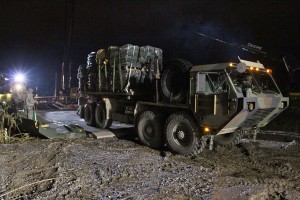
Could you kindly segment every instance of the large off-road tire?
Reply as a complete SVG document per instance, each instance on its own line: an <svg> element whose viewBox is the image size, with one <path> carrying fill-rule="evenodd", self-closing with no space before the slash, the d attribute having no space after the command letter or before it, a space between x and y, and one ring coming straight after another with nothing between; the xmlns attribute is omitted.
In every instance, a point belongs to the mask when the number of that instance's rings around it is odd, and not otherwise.
<svg viewBox="0 0 300 200"><path fill-rule="evenodd" d="M163 144L162 124L160 115L151 111L144 111L139 117L137 123L137 128L138 136L141 142L145 145L152 148L157 149L161 148Z"/></svg>
<svg viewBox="0 0 300 200"><path fill-rule="evenodd" d="M107 114L106 116L107 111L106 110L105 105L104 103L100 103L98 104L97 104L95 112L95 119L96 125L100 127L101 128L109 128L112 124L112 119L107 119Z"/></svg>
<svg viewBox="0 0 300 200"><path fill-rule="evenodd" d="M239 130L237 130L234 132L225 134L217 135L214 137L214 141L216 145L228 147L236 146L235 145L240 143L240 141L243 137L243 131Z"/></svg>
<svg viewBox="0 0 300 200"><path fill-rule="evenodd" d="M168 146L172 152L181 154L187 156L195 156L202 152L206 145L206 137L203 137L199 131L197 124L194 121L190 116L190 115L182 113L175 113L177 114L173 114L167 119L166 126L166 138Z"/></svg>
<svg viewBox="0 0 300 200"><path fill-rule="evenodd" d="M162 73L161 80L161 88L163 96L171 102L182 102L186 99L189 83L189 71L192 66L193 65L189 62L181 59L177 59L170 62L166 67Z"/></svg>
<svg viewBox="0 0 300 200"><path fill-rule="evenodd" d="M86 124L90 126L94 126L95 124L95 104L93 103L89 103L85 105L84 112L85 110L84 115L84 117Z"/></svg>
<svg viewBox="0 0 300 200"><path fill-rule="evenodd" d="M80 118L84 118L84 108L85 110L84 105L79 105L79 109L78 107L79 111L78 109L78 114Z"/></svg>

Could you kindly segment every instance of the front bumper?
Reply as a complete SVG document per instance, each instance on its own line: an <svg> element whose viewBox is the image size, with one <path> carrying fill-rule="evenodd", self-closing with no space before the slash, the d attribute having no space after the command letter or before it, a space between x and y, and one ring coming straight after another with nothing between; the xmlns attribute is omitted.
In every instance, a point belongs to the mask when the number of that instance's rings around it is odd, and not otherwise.
<svg viewBox="0 0 300 200"><path fill-rule="evenodd" d="M238 129L242 129L247 130L251 129L255 127L259 128L265 126L272 120L287 108L289 104L289 98L285 97L249 97L240 102L244 103L242 104L243 109L234 117L221 129L217 133L216 135L229 133L233 132ZM249 104L254 104L253 111L249 110Z"/></svg>

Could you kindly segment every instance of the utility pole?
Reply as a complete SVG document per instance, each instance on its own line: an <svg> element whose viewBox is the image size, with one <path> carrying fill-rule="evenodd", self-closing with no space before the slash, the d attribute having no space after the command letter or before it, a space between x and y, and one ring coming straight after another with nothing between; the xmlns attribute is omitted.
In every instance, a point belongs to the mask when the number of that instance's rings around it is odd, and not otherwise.
<svg viewBox="0 0 300 200"><path fill-rule="evenodd" d="M56 98L57 94L57 72L55 72L55 84L54 95Z"/></svg>
<svg viewBox="0 0 300 200"><path fill-rule="evenodd" d="M75 0L66 0L65 3L65 17L64 38L64 53L62 65L61 86L61 88L64 93L69 92L71 85L71 66L72 52L73 32L74 16L75 4ZM66 68L66 81L65 78L65 66Z"/></svg>
<svg viewBox="0 0 300 200"><path fill-rule="evenodd" d="M68 87L69 91L71 87L71 70L72 64L71 60L70 60L68 72Z"/></svg>
<svg viewBox="0 0 300 200"><path fill-rule="evenodd" d="M62 66L61 77L61 88L64 92L65 89L65 85L64 74L64 62L62 62Z"/></svg>

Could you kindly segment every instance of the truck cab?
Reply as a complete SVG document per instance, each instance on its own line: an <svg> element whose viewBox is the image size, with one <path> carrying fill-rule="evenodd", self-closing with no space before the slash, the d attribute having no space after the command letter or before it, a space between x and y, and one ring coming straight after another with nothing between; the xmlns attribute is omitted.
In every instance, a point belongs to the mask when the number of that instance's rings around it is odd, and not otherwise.
<svg viewBox="0 0 300 200"><path fill-rule="evenodd" d="M272 71L264 67L261 63L252 62L240 59L240 63L226 63L194 66L190 71L190 102L197 120L199 121L205 132L221 137L230 137L226 134L231 134L233 138L241 131L257 131L262 127L266 125L280 113L288 107L289 103L289 99L283 96L272 76ZM228 136L223 136L225 134Z"/></svg>

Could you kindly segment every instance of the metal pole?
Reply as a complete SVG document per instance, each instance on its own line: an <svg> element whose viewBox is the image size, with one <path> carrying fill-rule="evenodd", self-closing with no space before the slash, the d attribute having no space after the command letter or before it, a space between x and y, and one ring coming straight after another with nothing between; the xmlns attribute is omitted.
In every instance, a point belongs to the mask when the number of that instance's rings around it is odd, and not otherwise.
<svg viewBox="0 0 300 200"><path fill-rule="evenodd" d="M214 137L216 136L212 135L211 134L210 139L209 150L213 150L214 141Z"/></svg>
<svg viewBox="0 0 300 200"><path fill-rule="evenodd" d="M37 120L37 116L36 109L37 111L36 106L36 105L33 106L34 118L35 122Z"/></svg>
<svg viewBox="0 0 300 200"><path fill-rule="evenodd" d="M61 86L62 90L65 90L65 86L64 73L64 61L62 64L62 70L61 74L62 72L61 77Z"/></svg>
<svg viewBox="0 0 300 200"><path fill-rule="evenodd" d="M55 72L55 83L54 96L55 98L57 95L57 72Z"/></svg>
<svg viewBox="0 0 300 200"><path fill-rule="evenodd" d="M68 87L69 91L67 92L70 92L71 85L71 81L72 77L71 78L71 73L72 69L71 71L72 66L72 62L70 60L69 64L68 75Z"/></svg>
<svg viewBox="0 0 300 200"><path fill-rule="evenodd" d="M283 61L287 70L287 72L290 72L290 68L287 63L285 57L283 57Z"/></svg>

